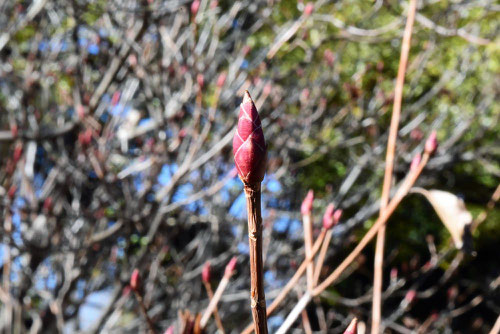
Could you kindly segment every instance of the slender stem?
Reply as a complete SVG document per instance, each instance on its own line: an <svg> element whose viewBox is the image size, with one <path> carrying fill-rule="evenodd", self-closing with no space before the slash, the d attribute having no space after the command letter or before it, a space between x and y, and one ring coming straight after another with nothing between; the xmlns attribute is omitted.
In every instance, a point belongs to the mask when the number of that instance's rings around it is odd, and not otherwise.
<svg viewBox="0 0 500 334"><path fill-rule="evenodd" d="M387 221L401 201L405 196L418 178L429 159L429 153L424 153L422 160L415 171L410 172L408 176L398 190L384 212L378 218L356 247L332 273L320 284L313 290L313 296L317 296L329 286L336 281L343 272L357 257L364 248L375 236L378 231Z"/></svg>
<svg viewBox="0 0 500 334"><path fill-rule="evenodd" d="M304 308L301 313L303 327L306 334L312 334L312 330L309 318L306 310ZM299 300L302 298L302 294L299 289L300 288L296 287L297 293Z"/></svg>
<svg viewBox="0 0 500 334"><path fill-rule="evenodd" d="M154 334L156 333L153 322L152 321L147 312L147 309L144 303L144 301L141 294L137 291L134 290L135 294L140 306L142 312L146 320L149 330L149 332Z"/></svg>
<svg viewBox="0 0 500 334"><path fill-rule="evenodd" d="M379 215L382 215L388 204L392 178L396 143L399 122L402 102L402 98L405 75L408 59L412 32L415 15L417 0L410 0L408 15L405 29L403 39L395 90L395 94L387 147L385 170ZM374 262L374 280L373 293L372 316L372 324L371 333L374 334L378 333L381 319L381 307L383 268L383 259L385 239L385 224L379 231L377 237L376 248Z"/></svg>
<svg viewBox="0 0 500 334"><path fill-rule="evenodd" d="M429 154L425 153L420 164L415 171L410 172L406 179L400 187L381 216L377 220L355 248L334 271L330 276L313 290L312 295L308 292L302 297L289 314L280 328L278 329L277 334L285 334L288 330L308 304L313 297L317 296L333 283L356 258L364 248L375 236L380 228L384 225L401 201L406 195L417 179L429 159Z"/></svg>
<svg viewBox="0 0 500 334"><path fill-rule="evenodd" d="M270 316L277 308L281 303L292 288L296 285L298 281L305 271L308 263L312 261L316 253L318 252L326 234L326 230L322 229L320 234L315 243L312 250L311 257L306 257L297 270L293 276L285 286L277 297L273 301L267 309L267 316ZM255 325L251 324L242 331L242 334L248 334L252 333Z"/></svg>
<svg viewBox="0 0 500 334"><path fill-rule="evenodd" d="M314 278L314 286L316 286L318 282L320 276L324 261L332 236L331 232L327 233L322 244L322 245L317 261L315 265Z"/></svg>
<svg viewBox="0 0 500 334"><path fill-rule="evenodd" d="M310 213L303 216L303 220L304 238L305 252L306 258L310 256L312 249L313 240L312 233L312 216ZM307 267L307 287L308 291L312 291L314 284L314 263L310 262Z"/></svg>
<svg viewBox="0 0 500 334"><path fill-rule="evenodd" d="M290 328L297 318L309 303L312 297L309 291L307 291L295 306L285 320L276 333L277 334L285 334Z"/></svg>
<svg viewBox="0 0 500 334"><path fill-rule="evenodd" d="M267 326L266 305L264 290L263 270L262 249L262 228L261 205L261 194L260 183L256 184L245 184L244 186L247 202L248 224L249 244L251 275L251 306L254 323L257 334L268 334Z"/></svg>
<svg viewBox="0 0 500 334"><path fill-rule="evenodd" d="M489 334L498 334L500 331L500 315L499 315L496 321Z"/></svg>
<svg viewBox="0 0 500 334"><path fill-rule="evenodd" d="M215 321L218 328L220 332L224 334L225 332L221 319L218 312L217 306L216 305L213 311ZM211 302L214 296L214 295L213 291L209 282L205 282L205 280L203 283L210 301Z"/></svg>
<svg viewBox="0 0 500 334"><path fill-rule="evenodd" d="M216 290L205 311L202 316L200 323L200 328L205 328L206 325L211 315L215 309L223 293L227 286L229 281L229 277L228 276L224 276L220 282Z"/></svg>

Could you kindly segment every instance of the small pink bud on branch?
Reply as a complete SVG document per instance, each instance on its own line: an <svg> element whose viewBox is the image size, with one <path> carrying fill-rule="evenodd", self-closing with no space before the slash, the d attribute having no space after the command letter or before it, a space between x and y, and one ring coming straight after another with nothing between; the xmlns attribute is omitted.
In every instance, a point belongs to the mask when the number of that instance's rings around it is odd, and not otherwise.
<svg viewBox="0 0 500 334"><path fill-rule="evenodd" d="M333 227L335 222L334 221L333 217L334 213L334 204L332 203L330 203L327 207L324 214L323 219L323 227L328 230L329 229Z"/></svg>
<svg viewBox="0 0 500 334"><path fill-rule="evenodd" d="M394 268L391 269L390 274L390 278L391 282L395 282L397 280L398 276L398 269L394 267Z"/></svg>
<svg viewBox="0 0 500 334"><path fill-rule="evenodd" d="M429 154L433 154L437 148L438 144L437 138L437 134L435 130L433 130L429 136L425 144L425 152Z"/></svg>
<svg viewBox="0 0 500 334"><path fill-rule="evenodd" d="M236 267L237 261L237 257L233 257L226 266L225 269L224 277L228 277L227 278L231 277L234 272L234 271Z"/></svg>
<svg viewBox="0 0 500 334"><path fill-rule="evenodd" d="M348 327L345 331L344 334L356 334L357 332L357 322L358 322L357 318L354 318L351 322Z"/></svg>
<svg viewBox="0 0 500 334"><path fill-rule="evenodd" d="M412 172L416 171L421 161L421 154L419 153L417 153L414 157L411 163L410 167L410 171Z"/></svg>
<svg viewBox="0 0 500 334"><path fill-rule="evenodd" d="M200 328L204 329L211 315L214 311L221 297L229 282L230 278L234 271L237 262L237 258L233 257L226 266L224 275L211 299L209 304L203 314L200 321Z"/></svg>
<svg viewBox="0 0 500 334"><path fill-rule="evenodd" d="M254 184L262 182L265 173L266 163L266 145L260 119L256 108L252 99L246 90L240 107L240 111L237 130L233 139L233 150L235 163L240 179L246 184Z"/></svg>
<svg viewBox="0 0 500 334"><path fill-rule="evenodd" d="M138 268L134 269L131 275L130 282L130 287L133 289L131 290L138 291L140 288L140 274Z"/></svg>
<svg viewBox="0 0 500 334"><path fill-rule="evenodd" d="M219 88L221 88L223 87L226 80L227 76L226 72L222 72L218 77L216 82L216 86Z"/></svg>
<svg viewBox="0 0 500 334"><path fill-rule="evenodd" d="M307 194L302 203L301 208L301 214L303 215L307 215L311 214L314 198L314 194L313 190L309 190Z"/></svg>
<svg viewBox="0 0 500 334"><path fill-rule="evenodd" d="M211 265L209 261L207 261L204 265L202 271L202 279L204 283L209 283L211 274Z"/></svg>
<svg viewBox="0 0 500 334"><path fill-rule="evenodd" d="M175 327L171 326L169 327L168 327L164 333L165 334L174 334L174 328Z"/></svg>
<svg viewBox="0 0 500 334"><path fill-rule="evenodd" d="M200 0L194 0L192 3L190 8L192 16L195 17L200 7Z"/></svg>
<svg viewBox="0 0 500 334"><path fill-rule="evenodd" d="M335 225L339 222L342 215L343 211L342 209L339 209L335 210L335 211L333 215L334 225Z"/></svg>
<svg viewBox="0 0 500 334"><path fill-rule="evenodd" d="M416 291L412 289L411 289L406 293L405 297L405 301L408 303L412 303L415 300L416 296Z"/></svg>
<svg viewBox="0 0 500 334"><path fill-rule="evenodd" d="M314 3L310 2L308 2L305 7L304 10L304 15L306 16L310 16L314 10Z"/></svg>

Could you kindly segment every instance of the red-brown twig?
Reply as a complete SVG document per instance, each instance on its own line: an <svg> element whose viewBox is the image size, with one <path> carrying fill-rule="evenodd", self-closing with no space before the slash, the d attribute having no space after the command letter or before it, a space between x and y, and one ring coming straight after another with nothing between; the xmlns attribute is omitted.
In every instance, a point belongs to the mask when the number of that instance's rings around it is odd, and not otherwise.
<svg viewBox="0 0 500 334"><path fill-rule="evenodd" d="M210 301L200 321L200 325L201 329L204 329L212 313L216 310L217 304L221 298L223 293L227 286L229 282L229 280L233 274L237 263L237 258L233 257L226 266L224 275Z"/></svg>
<svg viewBox="0 0 500 334"><path fill-rule="evenodd" d="M323 265L324 259L330 243L331 241L332 235L331 233L327 233L321 247L315 267L314 276L314 286L316 286L319 280L319 279Z"/></svg>
<svg viewBox="0 0 500 334"><path fill-rule="evenodd" d="M218 311L217 306L214 307L213 313L216 324L218 328L221 333L225 333L225 331L220 317ZM210 302L213 300L214 296L214 294L209 282L205 282L205 280L203 283L207 292Z"/></svg>
<svg viewBox="0 0 500 334"><path fill-rule="evenodd" d="M500 316L499 316L496 321L489 334L498 334L500 331Z"/></svg>
<svg viewBox="0 0 500 334"><path fill-rule="evenodd" d="M267 309L267 316L270 316L277 308L281 303L292 288L296 285L298 281L305 271L308 264L313 260L321 245L325 237L327 230L322 229L320 234L314 244L310 257L306 257L292 277ZM242 331L242 334L248 334L252 333L255 325L251 324Z"/></svg>
<svg viewBox="0 0 500 334"><path fill-rule="evenodd" d="M215 309L217 304L229 282L229 278L227 278L224 276L220 282L207 308L203 314L203 315L200 322L200 325L203 329L205 327L211 315Z"/></svg>
<svg viewBox="0 0 500 334"><path fill-rule="evenodd" d="M138 269L134 269L131 276L130 281L130 286L133 291L140 306L141 311L147 323L149 329L149 333L156 333L153 321L148 315L147 310L142 294L142 284L140 274Z"/></svg>
<svg viewBox="0 0 500 334"><path fill-rule="evenodd" d="M303 327L306 334L312 334L312 330L309 318L305 309L303 309L301 313ZM301 297L302 299L302 294L299 289L296 285L297 295L300 301Z"/></svg>
<svg viewBox="0 0 500 334"><path fill-rule="evenodd" d="M239 176L243 183L247 202L249 244L251 285L251 306L253 319L257 333L267 334L266 304L264 290L263 269L261 199L261 183L264 177L266 166L266 145L260 119L255 104L246 90L240 108L240 113L236 132L233 141L233 150L236 168Z"/></svg>
<svg viewBox="0 0 500 334"><path fill-rule="evenodd" d="M425 152L419 165L415 171L411 171L406 179L400 187L382 214L378 218L373 225L354 249L334 271L320 284L313 290L313 296L319 295L323 291L329 286L334 283L346 268L354 261L364 248L371 241L378 231L387 221L401 201L406 195L415 182L429 160L429 153Z"/></svg>
<svg viewBox="0 0 500 334"><path fill-rule="evenodd" d="M420 163L415 170L411 170L406 178L382 214L378 218L373 225L354 249L334 271L320 284L311 293L307 292L296 305L285 320L285 321L277 332L277 334L286 332L301 312L307 305L313 297L317 296L323 292L328 287L336 281L340 276L359 255L361 252L375 236L383 225L384 225L418 178L429 159L431 151L426 150Z"/></svg>
<svg viewBox="0 0 500 334"><path fill-rule="evenodd" d="M312 216L311 214L303 216L304 239L305 252L306 256L310 256L312 249L312 243L313 245L312 236ZM307 267L307 288L311 291L314 286L313 280L314 270L314 264L312 261Z"/></svg>
<svg viewBox="0 0 500 334"><path fill-rule="evenodd" d="M147 309L144 303L144 301L142 295L136 290L134 290L135 295L138 302L140 306L141 312L142 312L144 317L146 320L149 330L150 333L156 333L152 319L149 316L147 312Z"/></svg>
<svg viewBox="0 0 500 334"><path fill-rule="evenodd" d="M260 183L252 185L246 184L244 187L247 201L248 223L250 260L251 272L251 306L254 322L256 326L256 333L260 333L267 334L267 323L266 306L264 290L263 270L262 251L262 228L261 205L261 192Z"/></svg>
<svg viewBox="0 0 500 334"><path fill-rule="evenodd" d="M402 44L399 67L396 82L394 102L387 147L385 170L379 215L382 215L388 204L391 185L397 135L401 109L404 80L408 59L412 32L415 15L417 0L410 0L408 15ZM371 333L374 334L378 333L381 319L381 302L383 258L385 239L385 226L382 226L377 237L374 265L374 278L373 293L372 316L372 326Z"/></svg>

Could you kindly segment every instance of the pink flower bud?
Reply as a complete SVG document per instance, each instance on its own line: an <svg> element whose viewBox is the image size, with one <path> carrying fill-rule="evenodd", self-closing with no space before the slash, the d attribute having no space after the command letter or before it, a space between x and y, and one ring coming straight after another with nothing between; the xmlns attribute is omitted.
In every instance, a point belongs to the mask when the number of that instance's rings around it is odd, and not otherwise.
<svg viewBox="0 0 500 334"><path fill-rule="evenodd" d="M408 291L405 296L405 300L409 303L411 303L415 300L416 296L416 291L412 289Z"/></svg>
<svg viewBox="0 0 500 334"><path fill-rule="evenodd" d="M194 0L192 3L190 8L192 16L196 16L197 13L200 7L200 1L198 0Z"/></svg>
<svg viewBox="0 0 500 334"><path fill-rule="evenodd" d="M231 277L235 269L237 262L237 257L233 257L226 266L224 276L226 277Z"/></svg>
<svg viewBox="0 0 500 334"><path fill-rule="evenodd" d="M178 133L178 137L182 139L183 138L187 135L187 129L185 128L181 128L183 129L180 129Z"/></svg>
<svg viewBox="0 0 500 334"><path fill-rule="evenodd" d="M310 16L312 13L314 9L314 4L312 2L308 2L305 7L304 10L304 15L306 16Z"/></svg>
<svg viewBox="0 0 500 334"><path fill-rule="evenodd" d="M391 282L396 281L398 276L398 269L394 267L394 268L391 269L390 274L390 278Z"/></svg>
<svg viewBox="0 0 500 334"><path fill-rule="evenodd" d="M227 76L226 72L223 72L218 76L217 81L216 83L217 87L221 88L223 87L226 80Z"/></svg>
<svg viewBox="0 0 500 334"><path fill-rule="evenodd" d="M421 159L421 154L419 153L417 153L414 157L411 163L410 167L410 171L412 171L412 172L416 171L418 166L419 166Z"/></svg>
<svg viewBox="0 0 500 334"><path fill-rule="evenodd" d="M211 262L207 261L204 266L202 270L202 278L203 282L207 283L210 281L211 267L210 263Z"/></svg>
<svg viewBox="0 0 500 334"><path fill-rule="evenodd" d="M357 318L354 318L351 322L348 327L345 331L344 334L356 334L357 332Z"/></svg>
<svg viewBox="0 0 500 334"><path fill-rule="evenodd" d="M131 275L130 282L130 286L134 291L138 291L140 287L140 276L139 271L138 269L134 269Z"/></svg>
<svg viewBox="0 0 500 334"><path fill-rule="evenodd" d="M313 190L309 190L307 194L302 203L301 208L301 213L302 215L306 215L311 214L314 198L314 194Z"/></svg>
<svg viewBox="0 0 500 334"><path fill-rule="evenodd" d="M333 218L334 210L334 204L332 203L330 203L327 207L324 214L323 219L323 227L328 230L334 226L335 222Z"/></svg>
<svg viewBox="0 0 500 334"><path fill-rule="evenodd" d="M237 130L233 139L233 150L235 163L240 179L246 184L253 184L262 182L265 173L266 165L266 145L260 119L256 108L247 90L240 106L240 111Z"/></svg>
<svg viewBox="0 0 500 334"><path fill-rule="evenodd" d="M333 216L334 224L335 225L339 222L343 212L342 209L338 209L334 212Z"/></svg>
<svg viewBox="0 0 500 334"><path fill-rule="evenodd" d="M204 85L204 78L203 74L199 73L197 76L196 80L197 80L198 85L200 89L203 89Z"/></svg>
<svg viewBox="0 0 500 334"><path fill-rule="evenodd" d="M169 327L168 327L164 333L165 334L174 334L174 328L175 327L171 326Z"/></svg>
<svg viewBox="0 0 500 334"><path fill-rule="evenodd" d="M114 106L116 106L118 103L120 99L121 95L122 94L118 91L116 91L113 95L111 100L111 104Z"/></svg>
<svg viewBox="0 0 500 334"><path fill-rule="evenodd" d="M81 145L83 146L87 146L91 143L92 133L91 129L87 129L83 132L80 132L78 136L78 140Z"/></svg>
<svg viewBox="0 0 500 334"><path fill-rule="evenodd" d="M435 130L433 130L429 136L425 144L425 152L429 154L430 154L434 153L437 148L438 144L437 139L437 135Z"/></svg>

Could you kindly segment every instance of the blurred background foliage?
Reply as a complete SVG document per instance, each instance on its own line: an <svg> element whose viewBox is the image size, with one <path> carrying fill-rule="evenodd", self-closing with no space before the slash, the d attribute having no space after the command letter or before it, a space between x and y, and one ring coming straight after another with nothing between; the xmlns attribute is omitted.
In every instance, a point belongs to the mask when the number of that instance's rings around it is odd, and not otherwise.
<svg viewBox="0 0 500 334"><path fill-rule="evenodd" d="M96 262L74 264L83 272L74 288L85 296L112 289L121 291L134 264L147 271L161 253L159 278L152 278L151 283L165 291L150 295L151 305L165 304L154 313L159 327L165 328L175 320L178 309L202 310L207 303L197 275L204 261L217 257L216 267L236 252L241 262L236 282L229 289L234 298L220 306L226 329L240 330L250 319L246 297L234 297L249 287L240 181L235 178L207 198L180 205L164 216L155 213L213 185L233 168L227 135L234 123L242 90L248 88L258 103L270 156L264 191L265 218L273 225L267 261L269 290L277 289L293 274L290 264L303 254L298 208L308 188L315 190L317 222L329 201L344 209L344 222L334 230L334 241L325 266L332 270L373 223L382 186L386 145L407 2L391 0L285 1L202 1L199 11L193 15L190 1L100 1L9 1L0 3L0 127L1 175L4 219L9 213L8 189L17 183L16 196L27 202L20 221L25 222L27 216L40 213L48 196L62 203L56 218L65 225L58 230L72 229L80 214L91 229L76 238L103 230L121 220L128 222L114 236L85 250L87 257L94 254ZM418 182L421 187L446 190L462 197L475 218L482 212L500 181L499 109L499 4L495 1L424 1L419 1L404 90L402 113L395 160L395 180L402 181L412 158L432 129L437 129L440 147ZM486 332L500 311L499 290L486 288L500 273L496 255L500 233L500 211L496 207L473 234L476 256L466 255L460 267L434 296L417 301L407 315L394 319L411 328L410 318L422 323L434 313L442 314L434 330L459 333ZM439 250L450 248L451 238L430 205L420 195L411 194L389 221L384 275L388 284L391 267L407 278L430 259L428 241L430 235ZM349 278L330 288L320 305L332 312L331 329L339 332L352 313L369 323L370 302L353 305L339 302L339 296L352 299L371 292L374 247L368 247ZM196 111L201 108L201 127L211 122L208 115L215 102L216 118L195 158L199 158L220 142L225 143L196 174L182 173L166 197L151 199L169 184L196 139L190 131L196 128ZM48 312L47 295L56 295L65 277L55 275L55 284L41 288L34 280L27 288L12 277L12 295L20 300L28 295L34 301L23 309L23 326L30 327L39 311L44 332L58 327L42 312ZM17 143L23 143L23 154L28 160L26 144L34 139L37 144L35 177L27 177L20 162L16 172L7 172ZM68 168L57 159L69 160L69 167L57 186L41 196L30 196L29 185L41 190L53 167ZM129 300L119 325L132 332L144 326ZM455 258L448 255L418 288L424 289L437 282ZM1 244L19 249L13 260L33 251L20 229L22 242L6 235ZM92 143L104 175L96 177L95 165L80 138L91 127ZM85 298L69 297L60 303L67 309L63 320L71 322ZM483 303L453 318L447 312L467 303L477 294L489 295ZM146 172L117 176L126 167L153 157L153 163ZM155 126L125 140L113 134L121 127L133 132L153 119ZM391 297L384 303L384 317L391 314L405 294ZM140 120L128 128L122 110L138 110ZM46 264L45 279L60 268L47 261L30 267L34 272ZM115 61L119 67L100 93L98 88ZM43 253L43 260L56 259L60 244ZM272 323L279 323L295 303L291 301ZM24 262L18 261L18 276L31 274ZM228 74L222 92L216 82L220 73ZM462 299L451 300L449 290L456 287ZM158 216L162 223L151 233L150 226ZM194 248L201 243L206 244L202 255ZM108 258L118 249L122 254L112 261ZM162 35L161 28L169 30L171 40ZM105 299L118 301L118 291ZM57 129L63 129L62 142L58 139ZM313 308L308 310L316 327Z"/></svg>

